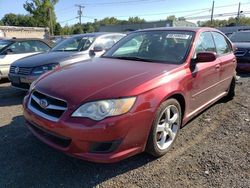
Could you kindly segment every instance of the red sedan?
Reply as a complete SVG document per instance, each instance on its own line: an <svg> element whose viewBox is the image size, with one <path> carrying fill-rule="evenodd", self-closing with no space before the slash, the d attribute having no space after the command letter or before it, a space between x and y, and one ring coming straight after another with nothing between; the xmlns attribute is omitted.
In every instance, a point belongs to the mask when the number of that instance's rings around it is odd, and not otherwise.
<svg viewBox="0 0 250 188"><path fill-rule="evenodd" d="M70 65L43 76L33 83L30 90L23 103L27 126L36 137L50 146L73 156L90 161L108 163L115 162L136 154L146 151L154 156L159 157L167 153L174 143L181 127L185 125L189 120L223 97L230 99L234 97L235 75L236 62L231 43L227 37L217 30L209 28L155 28L147 30L142 30L131 33L116 44L100 58Z"/></svg>

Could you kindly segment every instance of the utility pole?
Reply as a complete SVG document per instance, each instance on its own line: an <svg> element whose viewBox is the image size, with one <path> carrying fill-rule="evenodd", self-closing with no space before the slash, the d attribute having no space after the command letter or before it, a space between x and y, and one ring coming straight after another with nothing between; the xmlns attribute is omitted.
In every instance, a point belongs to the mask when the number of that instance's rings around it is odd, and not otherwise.
<svg viewBox="0 0 250 188"><path fill-rule="evenodd" d="M236 25L239 25L240 19L241 10L240 12L241 7L241 3L239 2L238 8L237 19Z"/></svg>
<svg viewBox="0 0 250 188"><path fill-rule="evenodd" d="M82 24L82 20L81 20L83 12L82 11L83 8L86 8L82 5L76 4L78 5L74 5L79 8L78 12L77 12L79 19L79 24L81 25Z"/></svg>
<svg viewBox="0 0 250 188"><path fill-rule="evenodd" d="M49 13L49 19L50 27L51 35L53 36L54 35L53 30L53 24L52 15L51 8L48 9Z"/></svg>
<svg viewBox="0 0 250 188"><path fill-rule="evenodd" d="M213 22L214 9L214 6L215 2L213 1L212 5L211 14L211 26Z"/></svg>

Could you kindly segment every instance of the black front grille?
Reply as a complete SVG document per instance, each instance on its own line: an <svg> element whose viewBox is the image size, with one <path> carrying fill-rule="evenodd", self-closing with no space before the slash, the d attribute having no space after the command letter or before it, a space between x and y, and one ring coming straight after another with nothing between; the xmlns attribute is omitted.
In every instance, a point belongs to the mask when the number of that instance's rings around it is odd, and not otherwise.
<svg viewBox="0 0 250 188"><path fill-rule="evenodd" d="M14 74L27 75L31 74L32 68L23 67L11 66L10 69L10 73Z"/></svg>
<svg viewBox="0 0 250 188"><path fill-rule="evenodd" d="M53 121L58 121L59 119L62 115L67 109L67 103L64 101L60 99L55 98L39 92L38 91L34 91L31 95L29 103L29 109L38 115L41 116L46 119ZM47 105L44 105L44 101L45 103Z"/></svg>

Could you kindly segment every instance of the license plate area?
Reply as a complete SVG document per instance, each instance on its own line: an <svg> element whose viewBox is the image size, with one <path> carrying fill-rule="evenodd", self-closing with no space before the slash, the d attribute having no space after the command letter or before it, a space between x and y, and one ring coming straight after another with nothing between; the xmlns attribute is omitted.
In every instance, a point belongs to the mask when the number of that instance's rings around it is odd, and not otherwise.
<svg viewBox="0 0 250 188"><path fill-rule="evenodd" d="M11 81L16 84L20 84L20 77L16 76L12 76Z"/></svg>

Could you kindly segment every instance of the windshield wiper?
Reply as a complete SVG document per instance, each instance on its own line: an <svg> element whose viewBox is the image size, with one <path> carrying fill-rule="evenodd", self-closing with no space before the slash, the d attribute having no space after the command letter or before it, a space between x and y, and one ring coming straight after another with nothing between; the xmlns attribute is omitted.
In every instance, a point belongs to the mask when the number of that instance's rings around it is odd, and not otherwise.
<svg viewBox="0 0 250 188"><path fill-rule="evenodd" d="M114 56L110 58L121 59L128 60L141 61L150 62L154 62L154 60L137 57L131 56Z"/></svg>
<svg viewBox="0 0 250 188"><path fill-rule="evenodd" d="M77 50L66 50L60 49L62 50L53 50L51 51L58 52L66 52L79 51Z"/></svg>

